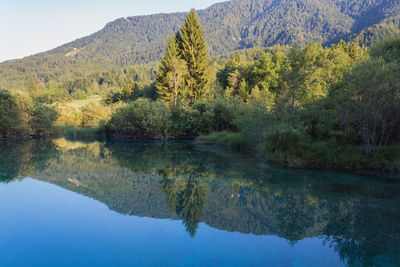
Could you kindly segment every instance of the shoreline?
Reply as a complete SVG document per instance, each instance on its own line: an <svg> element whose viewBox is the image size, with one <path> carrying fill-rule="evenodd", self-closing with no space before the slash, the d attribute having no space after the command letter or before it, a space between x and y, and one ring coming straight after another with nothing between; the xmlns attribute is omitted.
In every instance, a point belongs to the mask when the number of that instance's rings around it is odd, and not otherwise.
<svg viewBox="0 0 400 267"><path fill-rule="evenodd" d="M363 175L370 175L377 176L384 175L396 179L400 179L400 172L391 170L388 168L376 168L366 167L361 164L347 165L342 162L336 162L336 164L326 164L316 163L306 159L296 158L286 158L283 161L266 152L262 152L256 149L251 149L248 147L237 147L224 143L213 142L204 140L199 140L199 138L189 139L163 139L159 138L147 139L121 138L73 138L62 135L54 136L55 135L39 138L35 137L25 138L1 138L0 142L8 142L12 143L32 141L37 142L52 141L50 140L62 137L69 141L94 142L94 141L111 142L130 144L131 143L147 143L163 145L172 144L187 144L202 147L211 147L213 146L223 148L231 149L237 152L245 153L252 157L256 158L264 163L270 164L276 167L281 168L307 170L330 171L335 171Z"/></svg>

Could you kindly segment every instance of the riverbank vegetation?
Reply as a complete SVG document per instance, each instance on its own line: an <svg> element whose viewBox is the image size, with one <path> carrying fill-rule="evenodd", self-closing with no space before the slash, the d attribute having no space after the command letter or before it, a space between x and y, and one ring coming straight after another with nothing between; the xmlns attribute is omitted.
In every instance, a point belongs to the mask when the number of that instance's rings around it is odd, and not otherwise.
<svg viewBox="0 0 400 267"><path fill-rule="evenodd" d="M31 98L28 94L21 92L10 92L6 90L0 90L0 138L17 138L25 136L41 136L48 135L51 130L52 124L57 116L57 114L55 110Z"/></svg>
<svg viewBox="0 0 400 267"><path fill-rule="evenodd" d="M53 121L58 125L73 125L64 132L68 138L97 137L140 139L196 139L200 143L223 145L254 151L264 156L269 160L290 166L305 167L336 167L400 172L400 38L387 38L368 48L361 47L358 43L341 41L326 48L318 43L311 43L305 46L260 48L237 51L229 58L209 59L203 31L196 13L192 11L188 15L180 30L171 34L166 51L156 72L147 84L138 82L135 77L131 77L136 70L116 72L100 84L108 90L106 95L96 84L97 76L71 85L67 88L90 88L91 92L99 94L97 100L61 102L39 94L32 97L1 91L1 133L3 137L41 134L48 131ZM78 95L71 92L65 98Z"/></svg>

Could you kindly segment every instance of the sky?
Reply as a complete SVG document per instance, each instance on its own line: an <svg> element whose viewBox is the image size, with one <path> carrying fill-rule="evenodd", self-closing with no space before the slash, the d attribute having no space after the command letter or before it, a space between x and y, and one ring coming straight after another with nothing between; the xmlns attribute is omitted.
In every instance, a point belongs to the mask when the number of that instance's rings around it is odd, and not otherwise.
<svg viewBox="0 0 400 267"><path fill-rule="evenodd" d="M188 11L192 8L198 9L202 9L223 0L67 0L0 0L0 62L7 60L20 58L48 50L79 38L93 33L103 28L105 24L118 18L139 15L145 15L157 13L168 13L182 11Z"/></svg>

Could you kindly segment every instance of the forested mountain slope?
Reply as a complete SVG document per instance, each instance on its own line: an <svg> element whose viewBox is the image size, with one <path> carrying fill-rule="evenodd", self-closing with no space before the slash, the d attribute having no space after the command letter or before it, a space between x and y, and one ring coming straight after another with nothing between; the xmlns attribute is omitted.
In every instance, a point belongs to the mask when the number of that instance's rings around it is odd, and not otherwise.
<svg viewBox="0 0 400 267"><path fill-rule="evenodd" d="M326 44L337 41L341 38L348 39L353 37L364 29L370 32L372 27L385 21L389 21L400 14L400 0L303 0L299 1L283 0L232 0L227 2L216 4L204 10L199 11L199 16L206 34L210 55L217 56L228 53L234 50L258 46L288 45L297 44L302 45L313 41L317 41ZM172 14L158 14L147 16L138 16L118 19L108 24L101 30L89 36L74 41L47 52L28 57L23 59L0 64L0 87L16 88L31 81L46 83L50 80L62 81L68 79L75 78L94 71L110 70L119 67L147 63L159 60L164 50L166 40L171 32L179 29L187 13L174 13ZM366 43L381 35L380 26L373 28L374 37L368 37ZM384 26L383 33L396 31L397 24L393 23L394 29L388 30Z"/></svg>

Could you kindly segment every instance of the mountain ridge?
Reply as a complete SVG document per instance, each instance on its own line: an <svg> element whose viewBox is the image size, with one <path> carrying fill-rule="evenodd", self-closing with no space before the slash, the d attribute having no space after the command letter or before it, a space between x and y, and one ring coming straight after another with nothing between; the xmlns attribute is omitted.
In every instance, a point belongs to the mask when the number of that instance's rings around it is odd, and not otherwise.
<svg viewBox="0 0 400 267"><path fill-rule="evenodd" d="M400 0L303 0L299 1L281 0L233 0L215 4L198 12L200 20L206 35L210 56L217 57L238 50L260 46L267 47L278 45L303 45L315 41L328 45L342 39L349 40L366 28L371 27L400 14ZM158 61L164 52L166 40L171 32L177 32L185 17L186 12L176 12L120 18L106 24L104 28L94 33L45 52L14 61L0 63L0 87L11 88L21 86L21 80L26 82L31 81L46 83L50 80L63 81L73 78L83 76L90 72L97 71L105 71L132 65L138 65ZM66 55L79 49L79 51L66 56Z"/></svg>

